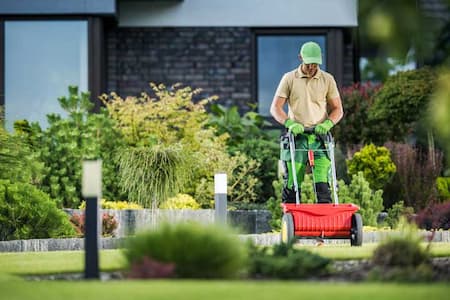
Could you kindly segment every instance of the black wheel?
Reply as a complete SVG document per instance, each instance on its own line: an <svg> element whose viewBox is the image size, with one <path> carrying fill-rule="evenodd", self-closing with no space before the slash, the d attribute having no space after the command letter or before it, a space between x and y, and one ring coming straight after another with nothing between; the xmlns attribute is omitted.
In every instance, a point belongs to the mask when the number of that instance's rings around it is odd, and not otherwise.
<svg viewBox="0 0 450 300"><path fill-rule="evenodd" d="M351 233L350 238L351 246L360 246L362 245L363 237L363 224L362 219L360 214L356 213L352 215L352 222Z"/></svg>
<svg viewBox="0 0 450 300"><path fill-rule="evenodd" d="M294 225L293 218L292 214L288 213L287 213L282 216L281 230L281 242L285 243L289 243L293 238L294 240Z"/></svg>

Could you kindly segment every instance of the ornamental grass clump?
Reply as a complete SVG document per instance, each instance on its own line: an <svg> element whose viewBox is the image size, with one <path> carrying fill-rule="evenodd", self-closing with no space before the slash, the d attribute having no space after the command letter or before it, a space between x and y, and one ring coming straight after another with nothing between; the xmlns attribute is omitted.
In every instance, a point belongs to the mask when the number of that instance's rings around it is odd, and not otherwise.
<svg viewBox="0 0 450 300"><path fill-rule="evenodd" d="M125 193L127 193L130 200L136 202L145 207L151 207L156 208L158 204L179 191L183 186L189 175L189 167L186 154L180 145L156 145L152 147L138 147L124 148L119 155L119 183Z"/></svg>
<svg viewBox="0 0 450 300"><path fill-rule="evenodd" d="M133 237L129 238L125 251L125 256L128 262L130 269L140 269L138 273L149 274L155 274L152 270L144 271L136 265L143 261L148 266L174 266L174 276L180 278L234 278L240 275L245 265L246 257L246 253L244 245L238 239L237 235L232 234L226 229L221 227L201 225L193 222L188 223L164 224L155 230L143 232Z"/></svg>
<svg viewBox="0 0 450 300"><path fill-rule="evenodd" d="M397 234L393 234L387 237L385 241L381 242L374 252L372 259L374 267L368 277L373 280L388 281L427 281L432 279L432 269L430 259L429 246L425 249L421 244L421 239L416 226L407 222L403 217L399 224L399 230Z"/></svg>

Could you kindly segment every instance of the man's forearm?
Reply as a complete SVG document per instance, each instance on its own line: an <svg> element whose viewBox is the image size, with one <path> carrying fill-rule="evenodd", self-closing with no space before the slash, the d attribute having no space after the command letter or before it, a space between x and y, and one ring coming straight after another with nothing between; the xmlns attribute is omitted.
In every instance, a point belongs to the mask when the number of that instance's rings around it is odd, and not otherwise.
<svg viewBox="0 0 450 300"><path fill-rule="evenodd" d="M283 109L286 100L287 99L279 97L274 98L274 99L270 108L270 112L274 119L281 124L284 124L289 117Z"/></svg>

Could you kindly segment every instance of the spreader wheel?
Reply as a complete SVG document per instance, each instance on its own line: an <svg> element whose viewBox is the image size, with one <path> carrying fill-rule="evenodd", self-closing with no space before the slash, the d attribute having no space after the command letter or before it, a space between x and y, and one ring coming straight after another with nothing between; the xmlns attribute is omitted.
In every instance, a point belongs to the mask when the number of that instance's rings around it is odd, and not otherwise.
<svg viewBox="0 0 450 300"><path fill-rule="evenodd" d="M360 246L362 245L363 237L363 224L362 219L360 214L356 213L355 212L352 216L352 222L351 233L350 238L351 246Z"/></svg>
<svg viewBox="0 0 450 300"><path fill-rule="evenodd" d="M291 241L294 237L294 226L293 217L291 213L287 213L282 216L281 230L281 240L283 243L287 243Z"/></svg>

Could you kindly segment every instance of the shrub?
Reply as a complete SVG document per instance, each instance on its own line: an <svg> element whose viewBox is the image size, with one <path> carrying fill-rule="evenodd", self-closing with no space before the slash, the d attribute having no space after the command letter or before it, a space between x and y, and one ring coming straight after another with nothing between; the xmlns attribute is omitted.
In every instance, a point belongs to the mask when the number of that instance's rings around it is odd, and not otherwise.
<svg viewBox="0 0 450 300"><path fill-rule="evenodd" d="M279 153L279 147L276 140L264 126L271 125L262 116L253 111L247 112L241 116L236 105L228 108L213 103L210 108L211 112L209 116L209 125L216 129L217 135L228 135L229 137L226 141L229 154L235 157L239 153L243 154L248 158L257 162L258 168L253 169L250 173L254 178L258 178L260 184L256 185L254 189L257 196L257 202L265 202L274 194L271 185L276 178L277 174L277 164Z"/></svg>
<svg viewBox="0 0 450 300"><path fill-rule="evenodd" d="M192 196L185 194L178 194L174 197L172 197L161 203L160 208L165 209L198 209L201 207L200 206L195 200Z"/></svg>
<svg viewBox="0 0 450 300"><path fill-rule="evenodd" d="M227 143L233 152L234 148L239 148L242 143L249 139L255 139L268 137L266 132L262 130L264 126L270 125L270 123L264 119L265 118L253 111L247 112L242 116L240 114L237 106L232 106L228 108L218 104L212 104L210 107L210 111L208 125L216 128L218 135L227 134L231 137L230 138Z"/></svg>
<svg viewBox="0 0 450 300"><path fill-rule="evenodd" d="M424 209L419 212L416 217L415 220L418 226L423 229L430 230L434 229L435 230L441 229L446 230L450 230L450 201L446 201L448 202L437 204L431 204Z"/></svg>
<svg viewBox="0 0 450 300"><path fill-rule="evenodd" d="M155 230L141 233L136 236L129 239L125 252L125 256L130 266L146 257L147 257L159 263L175 264L175 275L180 278L231 278L237 276L245 264L245 259L246 255L245 248L236 235L232 235L223 228L219 228L214 226L206 226L193 223L178 223L173 225L164 224Z"/></svg>
<svg viewBox="0 0 450 300"><path fill-rule="evenodd" d="M61 207L75 208L80 204L81 194L81 176L83 159L102 159L102 178L103 196L110 198L119 198L123 196L118 189L116 171L117 165L114 159L114 152L121 143L121 136L114 128L114 122L108 118L106 113L103 109L98 115L90 112L93 107L89 93L79 93L77 87L69 86L69 95L58 99L60 105L67 113L67 118L54 114L47 115L48 123L48 128L44 130L36 123L29 125L28 122L16 123L19 135L29 142L37 157L44 165L44 173L40 187L45 192L49 194L57 203Z"/></svg>
<svg viewBox="0 0 450 300"><path fill-rule="evenodd" d="M389 77L384 85L375 96L375 101L369 111L369 121L377 124L380 129L377 135L381 143L388 141L404 141L407 135L409 135L414 128L417 122L424 117L427 111L430 96L432 93L436 79L436 74L428 67L409 71L399 72L394 75Z"/></svg>
<svg viewBox="0 0 450 300"><path fill-rule="evenodd" d="M436 180L437 189L439 197L441 201L446 200L450 200L450 177L438 177Z"/></svg>
<svg viewBox="0 0 450 300"><path fill-rule="evenodd" d="M369 183L371 188L376 190L378 189L382 189L391 178L396 171L396 167L391 159L389 150L385 147L378 147L373 144L370 144L363 147L360 151L355 153L352 159L347 160L348 172L351 177L359 172L363 172L364 177Z"/></svg>
<svg viewBox="0 0 450 300"><path fill-rule="evenodd" d="M204 207L209 207L214 195L213 189L214 185L213 178L215 171L227 171L229 185L233 187L230 194L231 200L238 196L240 201L253 202L256 198L254 190L259 180L250 172L255 172L258 162L253 162L247 157L243 157L239 154L231 156L226 150L227 134L217 135L215 127L207 126L208 118L205 107L218 98L214 96L204 99L195 99L201 90L193 90L189 87L157 85L150 83L154 96L144 93L139 97L128 97L124 99L114 93L102 96L102 100L109 111L110 117L116 121L123 135L128 147L141 148L158 146L168 148L178 144L183 151L179 154L185 156L186 170L190 171L190 179L183 188L184 192L191 195ZM126 159L127 149L121 156L121 159ZM171 195L167 195L158 200L163 201ZM123 175L122 180L128 180ZM177 176L181 180L181 173ZM141 173L146 173L145 169Z"/></svg>
<svg viewBox="0 0 450 300"><path fill-rule="evenodd" d="M403 201L400 201L396 203L391 208L387 210L387 216L385 220L385 221L389 227L394 228L392 229L397 228L397 226L401 218L407 218L408 220L412 218L414 211L411 207L405 207Z"/></svg>
<svg viewBox="0 0 450 300"><path fill-rule="evenodd" d="M362 172L358 172L358 174L353 175L351 183L347 186L344 181L340 180L338 194L340 202L345 203L353 203L359 206L364 225L375 226L377 225L377 216L383 209L382 190L373 191L370 187L368 182L366 181Z"/></svg>
<svg viewBox="0 0 450 300"><path fill-rule="evenodd" d="M162 263L148 257L143 257L142 260L137 261L132 264L129 271L127 275L128 278L138 279L142 279L169 278L174 276L175 265L172 263Z"/></svg>
<svg viewBox="0 0 450 300"><path fill-rule="evenodd" d="M118 226L118 222L114 216L107 213L103 213L101 222L102 226L102 236L105 237L113 237L115 236L115 232ZM84 213L78 214L76 213L71 216L70 221L74 226L79 237L83 237L85 233L85 215Z"/></svg>
<svg viewBox="0 0 450 300"><path fill-rule="evenodd" d="M100 207L103 209L123 210L126 209L141 209L143 208L140 204L124 201L109 201L105 199L101 199ZM86 202L82 200L81 206L80 204L79 209L85 209L86 207Z"/></svg>
<svg viewBox="0 0 450 300"><path fill-rule="evenodd" d="M397 168L397 173L391 185L395 185L391 192L392 196L403 200L406 206L413 207L416 212L421 210L429 204L437 201L437 195L436 180L439 175L442 168L442 155L438 152L434 152L430 158L430 154L407 144L391 143L387 143L385 146L391 150L393 160Z"/></svg>
<svg viewBox="0 0 450 300"><path fill-rule="evenodd" d="M345 148L350 145L364 144L364 143L372 141L372 135L376 128L374 123L369 121L368 116L368 112L374 101L374 94L382 87L379 85L374 85L369 82L365 83L356 83L351 86L343 88L341 94L342 101L345 105L345 116L333 130L335 139L341 146Z"/></svg>
<svg viewBox="0 0 450 300"><path fill-rule="evenodd" d="M19 136L10 135L1 125L0 127L0 179L7 179L16 182L18 181L33 184L39 184L42 179L43 164L38 161L36 156L30 148L32 148Z"/></svg>
<svg viewBox="0 0 450 300"><path fill-rule="evenodd" d="M175 194L181 189L187 180L189 175L189 165L186 157L186 153L180 144L170 145L164 145L162 144L151 147L141 147L123 148L119 153L119 169L118 171L119 183L125 193L127 193L130 200L136 202L145 207L152 207L156 208L162 201Z"/></svg>
<svg viewBox="0 0 450 300"><path fill-rule="evenodd" d="M267 279L271 278L288 279L302 279L307 277L325 275L328 271L328 267L331 260L312 253L309 251L302 249L295 249L292 242L288 244L283 243L274 245L272 249L265 247L258 247L251 243L249 245L249 260L248 275L253 278L258 278Z"/></svg>
<svg viewBox="0 0 450 300"><path fill-rule="evenodd" d="M12 183L7 180L0 180L0 240L43 238L68 237L74 236L75 232L69 221L68 217L64 212L57 208L55 203L48 195L29 184L25 183Z"/></svg>
<svg viewBox="0 0 450 300"><path fill-rule="evenodd" d="M258 167L252 170L249 175L258 179L259 183L254 187L254 192L257 196L256 202L263 203L267 201L274 193L272 186L272 182L276 180L279 152L279 147L275 140L277 139L269 140L258 138L247 138L235 147L236 151L231 152L234 156L238 152L243 153L249 160L241 162L246 165L251 164L253 160L257 162Z"/></svg>
<svg viewBox="0 0 450 300"><path fill-rule="evenodd" d="M271 226L272 230L278 231L281 230L281 220L283 213L281 205L281 204L283 180L281 177L277 179L279 180L273 181L272 185L275 192L275 196L269 198L269 199L266 203L267 210L268 209L271 213L271 218L269 222L270 226Z"/></svg>
<svg viewBox="0 0 450 300"><path fill-rule="evenodd" d="M405 281L417 281L430 280L432 272L429 260L429 253L427 249L422 248L421 243L421 239L417 232L417 228L409 224L403 219L400 224L401 231L396 235L390 235L385 241L381 242L375 250L372 259L374 267L370 275L372 279L392 281L390 280Z"/></svg>

